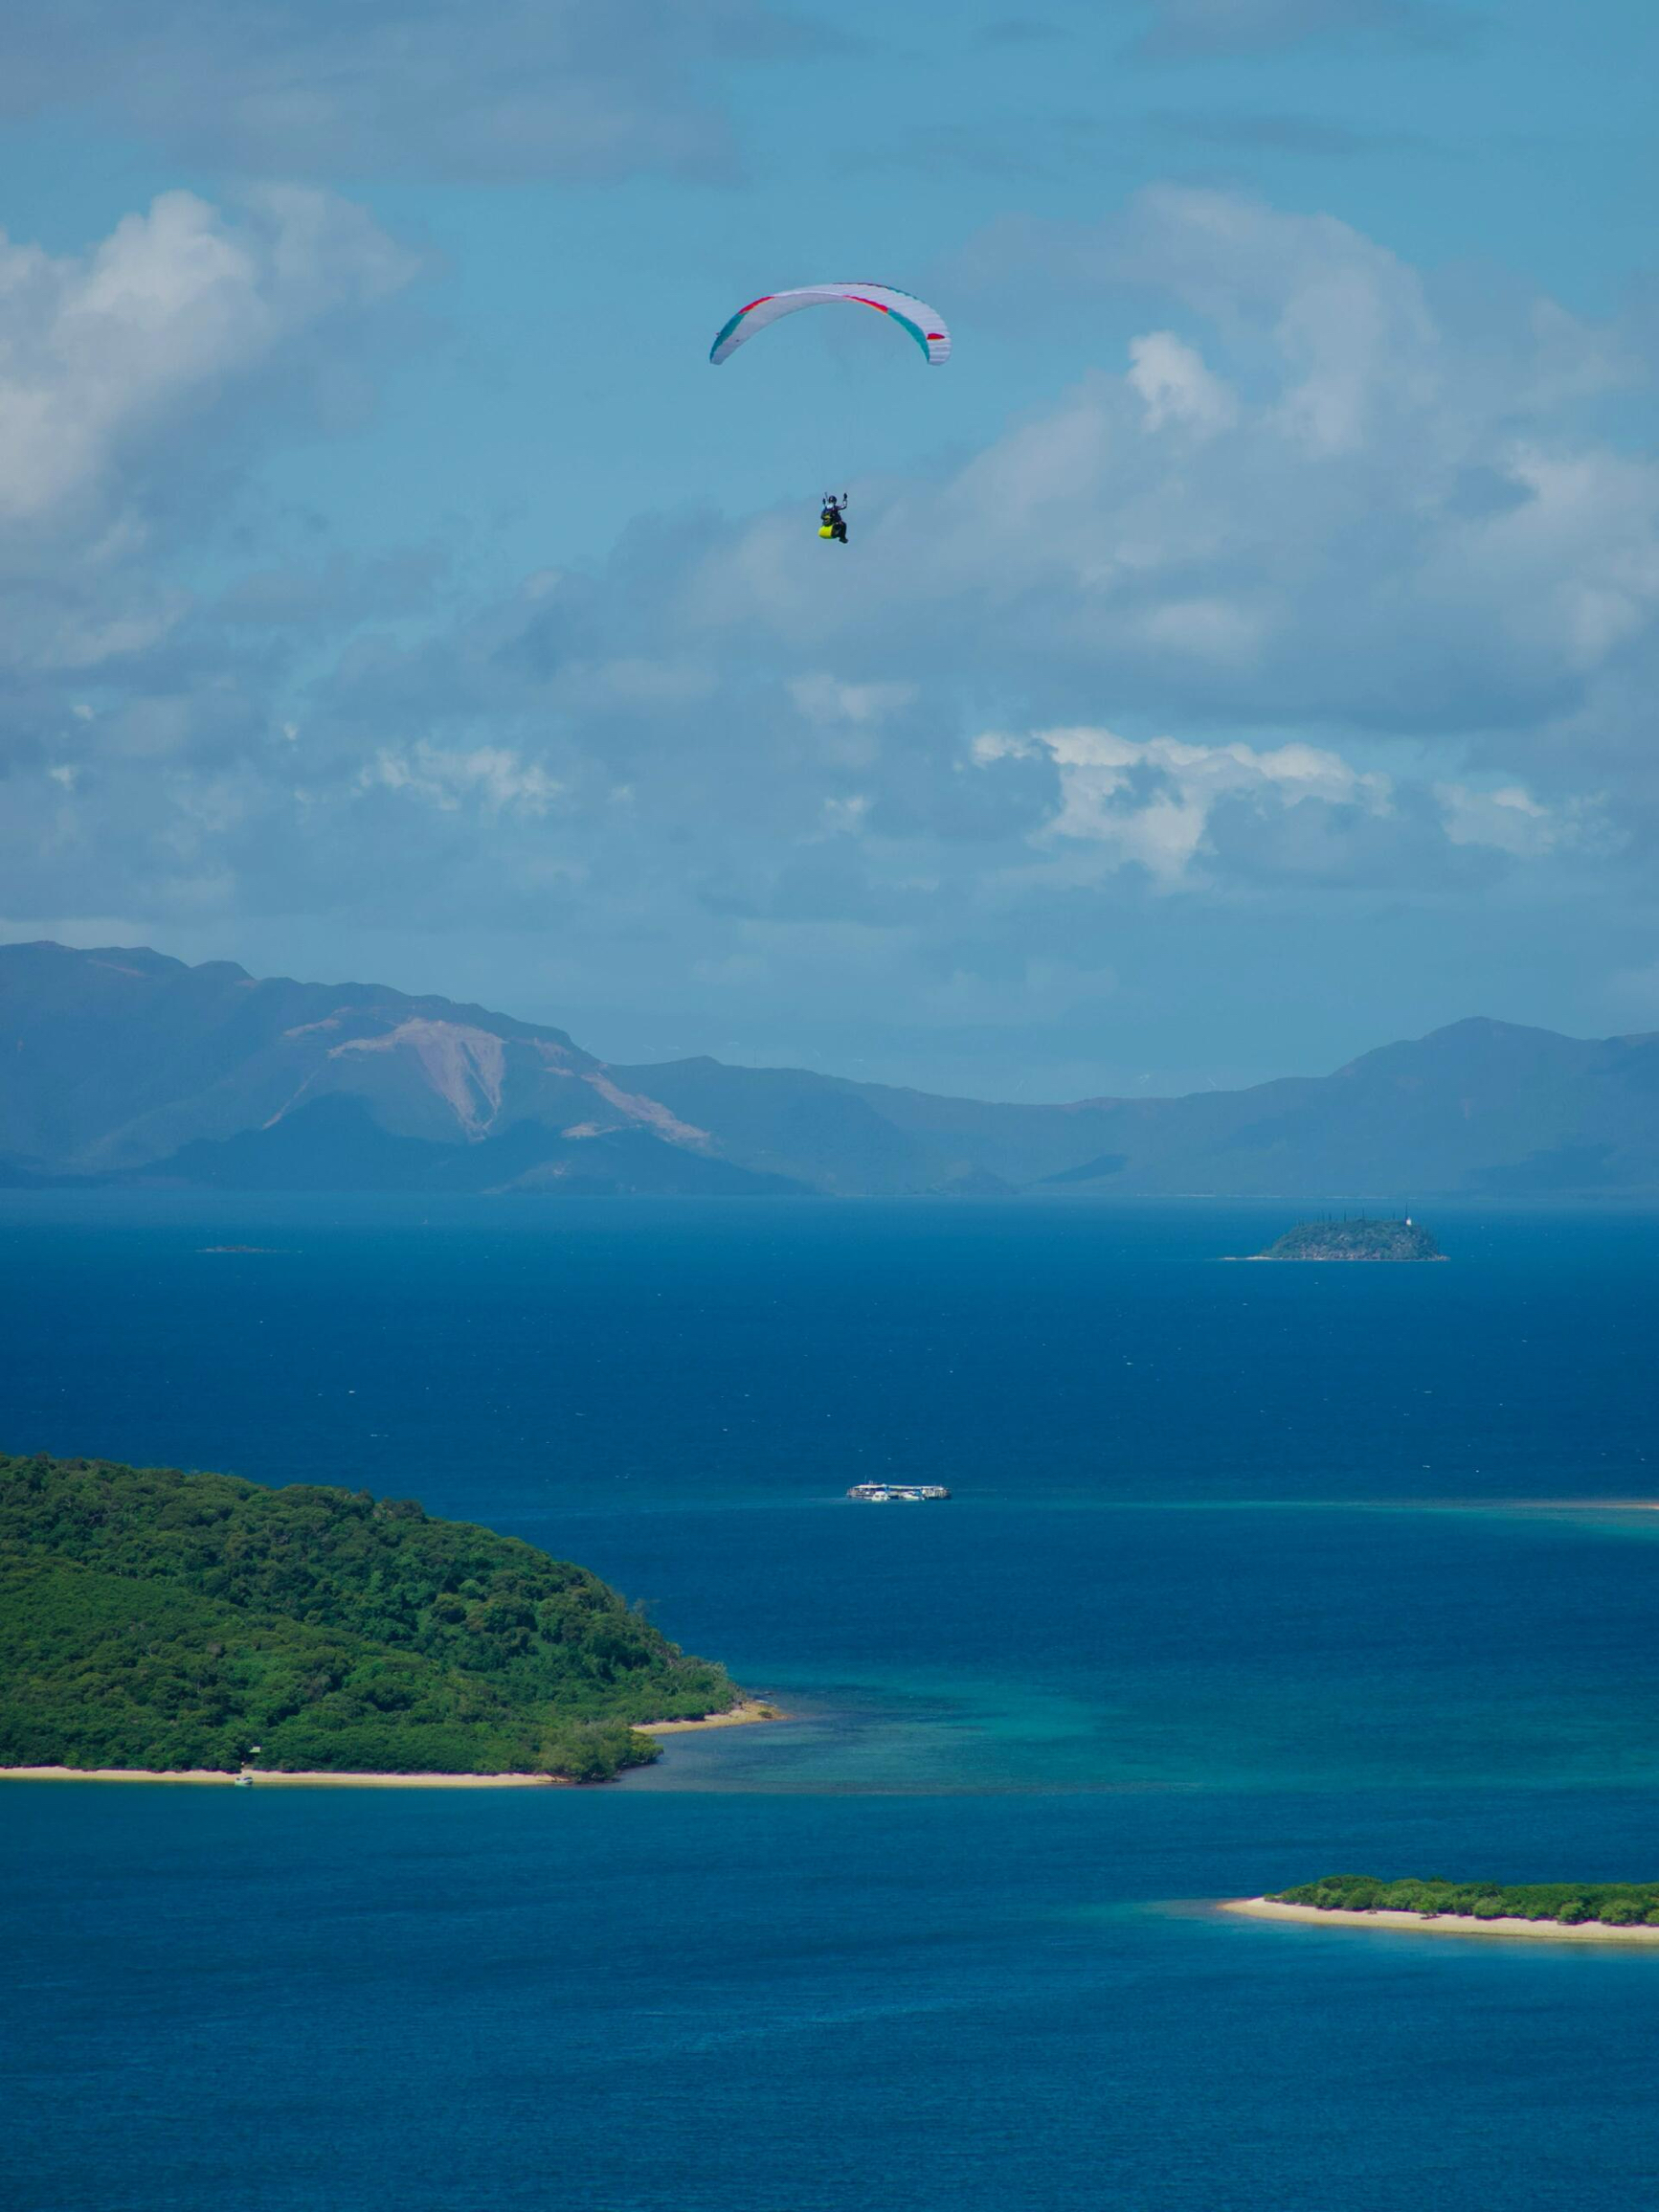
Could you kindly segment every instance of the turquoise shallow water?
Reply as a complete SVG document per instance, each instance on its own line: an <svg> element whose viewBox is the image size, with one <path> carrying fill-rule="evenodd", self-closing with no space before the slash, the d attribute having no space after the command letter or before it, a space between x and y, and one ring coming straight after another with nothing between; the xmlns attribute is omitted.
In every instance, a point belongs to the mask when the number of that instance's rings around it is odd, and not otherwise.
<svg viewBox="0 0 1659 2212"><path fill-rule="evenodd" d="M373 1486L520 1532L611 1574L676 1635L785 1702L787 1724L674 1740L663 1765L609 1791L468 1795L7 1786L0 1806L8 1928L5 2181L20 2207L436 2211L563 2201L622 2212L1109 2205L1360 2212L1414 2206L1627 2207L1659 2182L1659 1962L1647 1954L1265 1927L1216 1917L1199 1902L1339 1868L1649 1878L1659 1863L1659 1518L1560 1502L1654 1495L1655 1224L1447 1216L1446 1269L1239 1269L1212 1264L1284 1226L1279 1216L1024 1208L567 1205L540 1210L131 1198L119 1214L58 1196L4 1199L4 1442ZM849 1507L845 1484L886 1470L953 1483L944 1508Z"/></svg>

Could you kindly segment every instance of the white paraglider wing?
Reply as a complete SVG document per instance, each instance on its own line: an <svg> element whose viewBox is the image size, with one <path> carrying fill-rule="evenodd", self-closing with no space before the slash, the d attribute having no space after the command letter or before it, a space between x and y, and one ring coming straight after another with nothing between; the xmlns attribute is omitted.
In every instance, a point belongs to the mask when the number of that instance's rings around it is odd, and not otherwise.
<svg viewBox="0 0 1659 2212"><path fill-rule="evenodd" d="M711 364L720 366L760 328L804 307L841 304L860 305L888 317L915 341L930 365L942 365L951 353L951 337L945 322L935 309L912 295L880 284L835 283L803 287L761 296L739 309L719 331L709 354Z"/></svg>

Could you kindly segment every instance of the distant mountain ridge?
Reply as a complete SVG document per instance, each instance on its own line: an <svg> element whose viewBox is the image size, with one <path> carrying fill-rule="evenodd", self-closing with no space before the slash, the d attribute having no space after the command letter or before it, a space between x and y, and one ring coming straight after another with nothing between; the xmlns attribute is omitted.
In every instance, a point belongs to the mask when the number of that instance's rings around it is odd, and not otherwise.
<svg viewBox="0 0 1659 2212"><path fill-rule="evenodd" d="M141 947L78 951L46 942L0 946L0 1180L13 1185L66 1181L155 1182L234 1188L468 1190L712 1195L1076 1195L1264 1197L1659 1195L1659 1035L1586 1040L1479 1018L1367 1053L1332 1074L1177 1097L1031 1106L951 1098L795 1070L734 1068L706 1057L631 1067L601 1062L562 1031L436 997L414 997L380 985L255 979L232 962L189 965Z"/></svg>

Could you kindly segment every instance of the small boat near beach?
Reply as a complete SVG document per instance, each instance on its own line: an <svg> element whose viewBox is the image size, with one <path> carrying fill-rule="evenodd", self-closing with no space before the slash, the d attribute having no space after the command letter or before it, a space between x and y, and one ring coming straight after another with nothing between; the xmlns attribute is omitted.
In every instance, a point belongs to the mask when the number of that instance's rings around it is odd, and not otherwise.
<svg viewBox="0 0 1659 2212"><path fill-rule="evenodd" d="M853 1485L845 1494L849 1500L864 1502L922 1502L948 1500L952 1494L947 1486L932 1484L881 1482L869 1482Z"/></svg>

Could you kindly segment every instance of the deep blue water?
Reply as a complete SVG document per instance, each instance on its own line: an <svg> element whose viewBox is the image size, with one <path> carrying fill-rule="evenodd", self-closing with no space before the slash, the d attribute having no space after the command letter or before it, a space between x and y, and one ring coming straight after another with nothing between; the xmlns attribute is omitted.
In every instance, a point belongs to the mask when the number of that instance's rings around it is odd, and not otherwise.
<svg viewBox="0 0 1659 2212"><path fill-rule="evenodd" d="M1574 1502L1659 1496L1659 1222L1438 1216L1447 1268L1222 1267L1285 1224L1282 1210L591 1204L87 1201L57 1195L0 1199L0 1443L370 1486L520 1533L595 1567L796 1716L787 1725L674 1740L663 1765L611 1790L495 1794L4 1787L0 1829L8 1915L1 2178L19 2212L442 2212L562 2202L599 2212L907 2212L1110 2205L1149 2212L1381 2212L1636 2206L1659 2185L1659 1954L1262 1926L1213 1915L1201 1902L1343 1867L1525 1878L1659 1873L1659 1518ZM950 1481L948 1507L871 1510L843 1502L847 1483L887 1472Z"/></svg>

